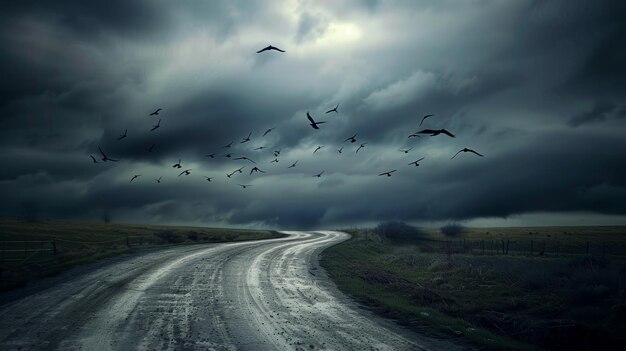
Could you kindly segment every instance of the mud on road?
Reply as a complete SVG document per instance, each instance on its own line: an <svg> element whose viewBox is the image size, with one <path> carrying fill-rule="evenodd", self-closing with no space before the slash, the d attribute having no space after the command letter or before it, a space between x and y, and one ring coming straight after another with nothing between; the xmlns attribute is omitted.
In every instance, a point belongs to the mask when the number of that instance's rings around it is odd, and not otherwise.
<svg viewBox="0 0 626 351"><path fill-rule="evenodd" d="M63 274L56 285L0 306L0 350L56 349L61 350L293 350L297 349L360 350L384 350L459 349L453 345L413 334L358 307L336 289L318 264L318 254L325 248L347 239L348 235L340 232L323 231L319 232L286 232L290 237L260 241L176 247L157 251L141 253L94 268L77 276L71 271Z"/></svg>

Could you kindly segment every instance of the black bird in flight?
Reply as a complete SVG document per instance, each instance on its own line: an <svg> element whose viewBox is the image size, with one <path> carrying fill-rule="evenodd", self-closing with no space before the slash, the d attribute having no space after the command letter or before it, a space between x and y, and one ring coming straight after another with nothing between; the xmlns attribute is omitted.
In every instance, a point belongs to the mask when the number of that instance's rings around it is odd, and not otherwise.
<svg viewBox="0 0 626 351"><path fill-rule="evenodd" d="M159 179L155 179L155 180L157 183L161 183L161 179L162 177L157 178Z"/></svg>
<svg viewBox="0 0 626 351"><path fill-rule="evenodd" d="M341 154L343 150L343 145L339 150L338 148L338 153L340 153Z"/></svg>
<svg viewBox="0 0 626 351"><path fill-rule="evenodd" d="M418 126L418 127L421 126L425 119L429 118L430 117L434 116L434 114L428 114L424 116L423 117L419 125Z"/></svg>
<svg viewBox="0 0 626 351"><path fill-rule="evenodd" d="M412 147L408 149L401 149L398 151L404 152L402 153L408 154L409 151L413 149L413 147Z"/></svg>
<svg viewBox="0 0 626 351"><path fill-rule="evenodd" d="M222 147L223 148L230 148L233 143L233 141L230 142L230 143Z"/></svg>
<svg viewBox="0 0 626 351"><path fill-rule="evenodd" d="M265 51L271 50L275 50L284 53L285 51L271 45L268 46L258 51L257 52L257 53L261 53Z"/></svg>
<svg viewBox="0 0 626 351"><path fill-rule="evenodd" d="M227 158L231 158L234 153L228 153L224 155L223 156Z"/></svg>
<svg viewBox="0 0 626 351"><path fill-rule="evenodd" d="M226 174L228 178L230 178L237 172L235 171L231 173L228 173Z"/></svg>
<svg viewBox="0 0 626 351"><path fill-rule="evenodd" d="M216 154L214 152L213 154L209 154L205 155L205 157L212 158L214 158Z"/></svg>
<svg viewBox="0 0 626 351"><path fill-rule="evenodd" d="M408 138L415 137L421 138L419 137L422 137L418 134L414 133L410 135L409 134Z"/></svg>
<svg viewBox="0 0 626 351"><path fill-rule="evenodd" d="M257 163L251 159L247 158L249 157L243 156L242 157L234 158L234 160L247 160L255 164Z"/></svg>
<svg viewBox="0 0 626 351"><path fill-rule="evenodd" d="M364 148L367 143L363 143L357 148L356 153L358 153L358 151L362 148Z"/></svg>
<svg viewBox="0 0 626 351"><path fill-rule="evenodd" d="M268 147L264 146L261 146L253 149L256 150L262 150Z"/></svg>
<svg viewBox="0 0 626 351"><path fill-rule="evenodd" d="M135 175L131 178L130 182L131 182L135 179L141 176L142 175Z"/></svg>
<svg viewBox="0 0 626 351"><path fill-rule="evenodd" d="M355 133L353 136L345 139L344 142L349 141L352 143L355 143L356 141L356 139L355 139L358 133Z"/></svg>
<svg viewBox="0 0 626 351"><path fill-rule="evenodd" d="M470 152L475 154L481 157L483 157L485 156L471 149L465 148L456 153L451 159L455 158L459 153L464 152Z"/></svg>
<svg viewBox="0 0 626 351"><path fill-rule="evenodd" d="M451 133L445 129L434 130L430 129L426 129L418 132L420 134L430 134L431 136L435 136L441 134L443 134L442 133L454 138L455 136Z"/></svg>
<svg viewBox="0 0 626 351"><path fill-rule="evenodd" d="M314 151L313 154L314 154L319 150L324 147L323 144L322 146L318 146Z"/></svg>
<svg viewBox="0 0 626 351"><path fill-rule="evenodd" d="M266 172L261 170L257 167L256 166L252 168L249 174L253 174L251 173L256 172L266 173Z"/></svg>
<svg viewBox="0 0 626 351"><path fill-rule="evenodd" d="M321 122L316 122L310 115L308 111L307 113L307 118L309 119L310 123L311 126L315 129L319 129L319 125L318 127L319 124L327 123L323 121Z"/></svg>
<svg viewBox="0 0 626 351"><path fill-rule="evenodd" d="M158 123L152 127L150 131L153 131L160 127L161 119L159 119Z"/></svg>
<svg viewBox="0 0 626 351"><path fill-rule="evenodd" d="M184 174L186 175L190 175L190 171L193 169L187 169L183 171L178 175L179 177Z"/></svg>
<svg viewBox="0 0 626 351"><path fill-rule="evenodd" d="M274 156L277 157L280 155L280 151L282 150L276 150L274 151L273 152Z"/></svg>
<svg viewBox="0 0 626 351"><path fill-rule="evenodd" d="M149 147L148 152L152 152L155 146L155 144L153 144Z"/></svg>
<svg viewBox="0 0 626 351"><path fill-rule="evenodd" d="M313 175L313 177L317 177L320 178L321 176L324 172L325 171L320 172L319 174Z"/></svg>
<svg viewBox="0 0 626 351"><path fill-rule="evenodd" d="M212 177L210 177L206 176L205 177L208 182L212 182L210 181L214 178Z"/></svg>
<svg viewBox="0 0 626 351"><path fill-rule="evenodd" d="M248 136L245 139L244 137L240 143L245 143L250 141L250 137L252 132L250 132Z"/></svg>
<svg viewBox="0 0 626 351"><path fill-rule="evenodd" d="M124 134L120 135L117 139L118 140L120 140L127 137L127 130L126 128Z"/></svg>
<svg viewBox="0 0 626 351"><path fill-rule="evenodd" d="M178 163L175 164L171 167L176 168L180 168L178 169L182 168L181 165L181 158L180 160L179 158Z"/></svg>
<svg viewBox="0 0 626 351"><path fill-rule="evenodd" d="M251 185L238 184L236 185L243 187L241 188L246 189L248 187L253 186Z"/></svg>
<svg viewBox="0 0 626 351"><path fill-rule="evenodd" d="M397 171L398 170L391 170L393 171L384 172L378 175L379 176L381 176L386 175L387 177L391 177L391 173L393 173Z"/></svg>
<svg viewBox="0 0 626 351"><path fill-rule="evenodd" d="M270 161L270 163L278 163L279 162L278 158L273 159L275 160Z"/></svg>
<svg viewBox="0 0 626 351"><path fill-rule="evenodd" d="M425 158L423 157L415 161L408 164L409 165L415 165L416 167L419 166L419 162Z"/></svg>
<svg viewBox="0 0 626 351"><path fill-rule="evenodd" d="M244 166L245 167L241 167L233 172L233 174L237 172L240 173L242 173L242 170L246 167Z"/></svg>
<svg viewBox="0 0 626 351"><path fill-rule="evenodd" d="M99 145L98 147L100 152L102 156L102 161L107 162L105 161L118 162L119 160L109 158L103 151Z"/></svg>
<svg viewBox="0 0 626 351"><path fill-rule="evenodd" d="M295 168L298 162L298 160L296 161L291 165L287 168Z"/></svg>
<svg viewBox="0 0 626 351"><path fill-rule="evenodd" d="M333 112L338 113L337 109L339 105L338 103L335 108L334 106L334 108L327 111L326 110L326 114L331 113L329 112Z"/></svg>
<svg viewBox="0 0 626 351"><path fill-rule="evenodd" d="M151 113L150 112L150 116L156 115L160 114L158 113L163 109L159 108L158 109Z"/></svg>
<svg viewBox="0 0 626 351"><path fill-rule="evenodd" d="M93 161L93 163L98 163L98 162L94 156L90 155L90 156Z"/></svg>
<svg viewBox="0 0 626 351"><path fill-rule="evenodd" d="M264 132L263 137L267 135L269 133L275 129L274 127L272 128L270 128Z"/></svg>

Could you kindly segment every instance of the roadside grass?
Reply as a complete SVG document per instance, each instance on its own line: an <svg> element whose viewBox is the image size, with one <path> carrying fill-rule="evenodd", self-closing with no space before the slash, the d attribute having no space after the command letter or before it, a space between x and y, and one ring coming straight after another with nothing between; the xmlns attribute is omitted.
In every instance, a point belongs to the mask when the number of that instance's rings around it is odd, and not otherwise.
<svg viewBox="0 0 626 351"><path fill-rule="evenodd" d="M626 341L623 330L626 330L626 262L621 255L565 255L561 257L549 256L454 254L450 256L436 249L427 241L404 242L400 243L382 239L369 230L353 230L351 239L324 251L321 263L341 290L374 310L424 334L435 336L446 336L486 349L501 350L564 349L619 349ZM616 253L626 239L624 228L594 228L585 230L599 233L594 236L585 233L579 228L548 228L547 232L561 240L571 237L574 243L563 243L575 247L590 241L596 244L611 239L615 244L610 248ZM466 239L480 239L504 236L493 229L487 230L473 229L464 234ZM542 228L533 228L531 235L526 229L507 230L517 240L527 240L523 231L534 238L547 235ZM438 234L432 230L427 234L436 239Z"/></svg>
<svg viewBox="0 0 626 351"><path fill-rule="evenodd" d="M123 224L73 221L48 220L29 223L17 218L2 217L0 221L0 291L12 289L24 285L29 281L39 277L50 276L77 265L91 262L107 257L139 249L168 245L184 245L206 243L231 242L277 238L285 236L276 231L172 226Z"/></svg>

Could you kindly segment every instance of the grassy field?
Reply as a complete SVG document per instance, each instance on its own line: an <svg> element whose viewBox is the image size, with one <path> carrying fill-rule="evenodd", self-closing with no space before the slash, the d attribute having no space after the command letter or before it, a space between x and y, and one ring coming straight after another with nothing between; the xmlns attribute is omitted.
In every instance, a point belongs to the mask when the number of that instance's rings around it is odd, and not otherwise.
<svg viewBox="0 0 626 351"><path fill-rule="evenodd" d="M419 240L403 241L390 240L374 231L349 229L352 239L324 251L321 262L340 289L376 311L422 333L440 337L449 337L487 349L514 350L548 349L563 350L604 349L620 349L626 341L626 293L626 227L600 227L595 228L505 228L471 229L452 239L441 236L438 230L422 230ZM535 251L511 251L506 256L502 250L483 250L481 244L504 241L520 243L520 247L528 247L531 240L537 244ZM560 252L541 252L544 240L559 242ZM448 241L456 242L455 250L448 250ZM475 243L468 251L468 242Z"/></svg>
<svg viewBox="0 0 626 351"><path fill-rule="evenodd" d="M40 221L31 223L15 218L0 218L0 291L22 286L30 280L39 277L52 275L75 265L94 261L102 258L132 250L165 245L175 245L253 240L276 238L283 236L275 231L189 227L181 227L150 225L108 224L97 222L57 221Z"/></svg>

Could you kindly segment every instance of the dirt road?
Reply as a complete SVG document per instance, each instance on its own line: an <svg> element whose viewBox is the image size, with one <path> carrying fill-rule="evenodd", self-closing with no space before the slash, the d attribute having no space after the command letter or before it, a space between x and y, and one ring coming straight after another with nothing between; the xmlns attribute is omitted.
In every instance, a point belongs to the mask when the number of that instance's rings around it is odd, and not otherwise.
<svg viewBox="0 0 626 351"><path fill-rule="evenodd" d="M98 267L78 276L72 276L72 272L65 273L61 282L49 288L0 307L0 350L58 349L63 350L311 350L319 349L338 350L382 350L457 349L453 345L423 338L405 331L359 308L338 291L318 266L318 254L325 248L347 239L347 233L325 231L321 232L288 232L289 237L262 241L177 247L139 254Z"/></svg>

